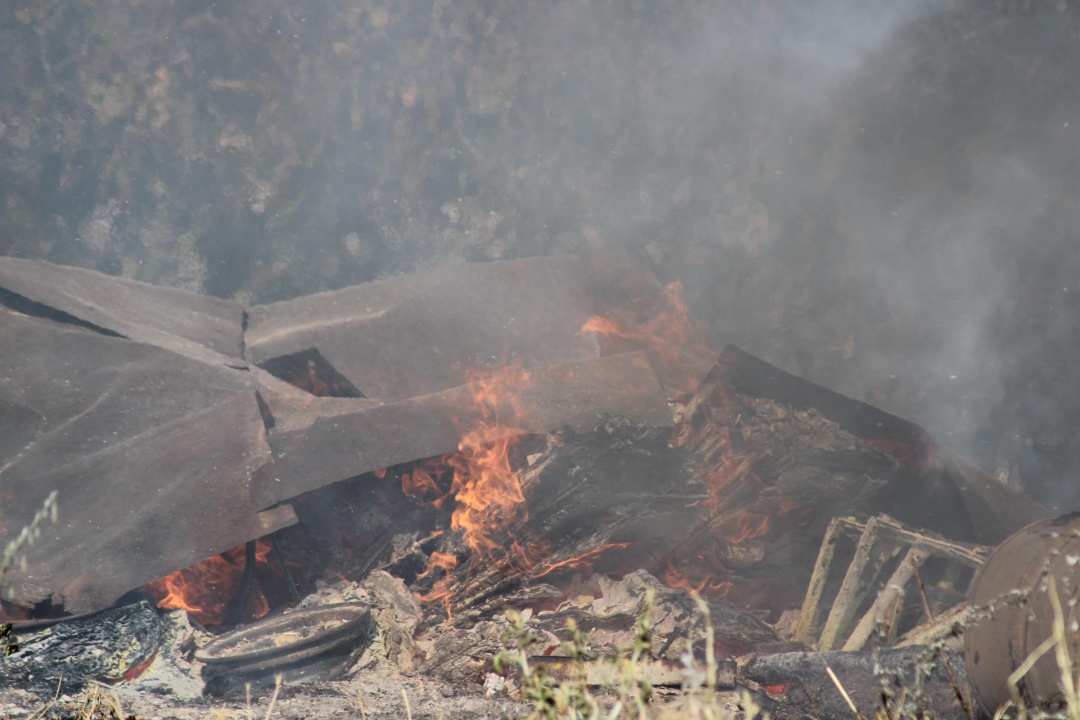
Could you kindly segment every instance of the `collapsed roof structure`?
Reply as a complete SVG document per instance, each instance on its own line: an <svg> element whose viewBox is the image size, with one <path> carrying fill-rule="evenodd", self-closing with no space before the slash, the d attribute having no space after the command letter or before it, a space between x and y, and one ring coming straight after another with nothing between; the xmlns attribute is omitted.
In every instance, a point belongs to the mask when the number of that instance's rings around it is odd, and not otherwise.
<svg viewBox="0 0 1080 720"><path fill-rule="evenodd" d="M708 375L699 397L734 392L816 410L847 431L905 463L894 448L935 459L894 475L897 488L882 494L899 518L968 540L994 544L1028 521L1047 516L1046 509L939 448L914 424L787 374L730 346L720 357L676 332L623 332L604 335L590 330L592 319L664 304L664 287L632 261L608 258L588 263L570 256L455 266L256 307L39 261L0 257L0 539L14 537L52 491L58 492L60 517L26 553L26 564L5 576L5 599L26 605L47 601L76 614L106 607L135 587L298 522L289 500L344 479L457 450L466 431L491 412L504 432L543 434L566 427L587 433L605 416L617 416L655 429L674 425L668 395L692 390ZM519 370L515 393L476 403L475 373L509 367ZM916 508L920 495L941 505L937 514Z"/></svg>

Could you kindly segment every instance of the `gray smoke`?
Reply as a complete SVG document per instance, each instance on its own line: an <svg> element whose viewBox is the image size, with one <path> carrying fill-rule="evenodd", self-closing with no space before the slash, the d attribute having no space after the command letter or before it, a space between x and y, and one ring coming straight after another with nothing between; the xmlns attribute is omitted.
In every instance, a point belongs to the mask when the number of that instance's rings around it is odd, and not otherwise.
<svg viewBox="0 0 1080 720"><path fill-rule="evenodd" d="M783 367L910 418L994 472L1063 509L1080 505L1080 463L1076 303L1080 96L1071 76L1078 63L1078 5L876 0L661 2L418 0L396 3L266 1L256 8L207 2L164 5L40 3L0 9L0 204L0 252L84 266L253 302L280 299L426 267L521 256L618 250L645 260L664 281L680 279L715 345L733 341Z"/></svg>

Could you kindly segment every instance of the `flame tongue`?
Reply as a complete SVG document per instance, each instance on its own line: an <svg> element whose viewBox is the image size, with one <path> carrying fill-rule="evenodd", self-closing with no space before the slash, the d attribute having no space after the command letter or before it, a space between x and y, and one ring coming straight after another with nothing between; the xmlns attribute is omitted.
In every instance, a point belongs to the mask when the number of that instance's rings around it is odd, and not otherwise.
<svg viewBox="0 0 1080 720"><path fill-rule="evenodd" d="M468 379L480 421L462 437L458 452L449 456L446 460L454 472L451 490L456 504L452 516L452 530L463 530L463 539L480 560L516 562L528 567L532 564L527 552L515 543L505 548L504 540L493 539L528 520L524 494L518 473L511 466L510 450L525 434L522 430L500 424L498 414L500 404L509 406L516 414L519 409L517 399L519 390L529 380L529 373L519 366L509 366L485 375L475 373Z"/></svg>
<svg viewBox="0 0 1080 720"><path fill-rule="evenodd" d="M452 517L452 529L464 531L464 540L474 552L483 558L493 558L507 552L502 544L491 537L493 533L507 529L527 520L528 514L524 504L525 499L517 473L511 468L508 456L509 449L518 441L520 435L505 437L483 445L486 438L498 433L499 428L485 423L467 435L462 442L460 452L449 459L455 471L452 489L455 494L456 505Z"/></svg>
<svg viewBox="0 0 1080 720"><path fill-rule="evenodd" d="M229 604L236 592L245 568L246 548L242 545L228 551L149 583L144 587L157 601L157 607L168 609L183 609L203 625L212 626L222 624ZM246 615L249 620L257 619L269 612L269 604L262 592L256 590L249 601ZM265 564L272 546L263 538L256 542L256 564Z"/></svg>
<svg viewBox="0 0 1080 720"><path fill-rule="evenodd" d="M533 564L529 551L513 539L505 540L513 529L528 520L524 493L518 473L511 465L511 450L525 434L522 430L500 423L499 408L509 408L516 416L519 410L517 400L518 390L529 380L529 373L519 366L507 366L494 371L471 371L468 380L478 418L473 427L464 433L456 452L419 465L402 477L402 488L406 495L416 500L428 500L438 509L449 499L453 502L451 529L462 533L462 540L472 553L471 562L504 565L508 563L527 568ZM453 572L458 566L458 559L444 552L433 552L418 579L430 576L439 568L444 574L420 600L426 603L441 601L451 617ZM449 493L443 495L435 478L452 471Z"/></svg>
<svg viewBox="0 0 1080 720"><path fill-rule="evenodd" d="M683 297L683 285L677 281L671 283L655 296L636 298L628 308L615 310L606 316L597 315L586 321L581 328L581 332L595 333L604 339L610 351L643 350L649 358L658 377L666 388L691 392L696 390L699 380L711 367L717 356L706 344L704 330L691 314Z"/></svg>

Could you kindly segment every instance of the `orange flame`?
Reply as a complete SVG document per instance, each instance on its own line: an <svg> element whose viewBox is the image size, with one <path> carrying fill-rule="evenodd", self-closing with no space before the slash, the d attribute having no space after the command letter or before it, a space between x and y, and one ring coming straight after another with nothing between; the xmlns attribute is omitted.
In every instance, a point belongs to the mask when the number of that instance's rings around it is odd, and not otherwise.
<svg viewBox="0 0 1080 720"><path fill-rule="evenodd" d="M596 315L585 323L581 330L612 335L621 339L658 342L662 341L667 344L696 346L703 345L704 331L691 314L682 294L684 289L680 281L674 281L663 288L659 307L640 301L637 312L618 321Z"/></svg>
<svg viewBox="0 0 1080 720"><path fill-rule="evenodd" d="M721 523L715 531L715 534L736 545L753 538L760 537L769 531L769 515L738 511L730 518Z"/></svg>
<svg viewBox="0 0 1080 720"><path fill-rule="evenodd" d="M454 570L458 566L458 562L457 558L449 554L436 551L432 553L429 559L428 565L424 572L417 576L418 579L425 577L431 573L437 568L440 568L447 572Z"/></svg>
<svg viewBox="0 0 1080 720"><path fill-rule="evenodd" d="M450 459L455 471L453 486L457 505L452 516L452 530L464 529L464 540L475 551L484 556L501 551L503 547L488 536L491 532L509 527L528 518L524 503L524 496L517 473L510 467L508 452L518 437L500 437L489 444L484 444L493 435L502 435L497 427L484 424L464 437L460 452Z"/></svg>
<svg viewBox="0 0 1080 720"><path fill-rule="evenodd" d="M704 328L693 318L683 297L682 283L677 281L667 285L658 298L639 298L634 309L628 312L618 312L616 317L593 316L582 325L581 332L590 332L603 336L610 342L627 347L621 349L639 348L645 351L658 373L668 384L688 392L695 391L699 374L692 366L700 364L700 358L696 364L692 359L694 355L709 359L710 365L716 354L706 345Z"/></svg>
<svg viewBox="0 0 1080 720"><path fill-rule="evenodd" d="M492 539L491 534L510 529L529 517L524 503L525 499L519 476L511 466L509 451L525 433L521 430L499 424L498 405L508 403L513 407L516 402L516 391L528 381L530 373L518 366L508 366L496 372L470 377L469 385L481 417L475 427L466 432L459 444L459 450L445 459L454 472L451 488L455 503L451 524L452 530L463 530L463 539L481 559L516 559L529 566L530 562L526 552L519 546L505 547L502 543Z"/></svg>
<svg viewBox="0 0 1080 720"><path fill-rule="evenodd" d="M435 551L431 554L426 569L418 575L417 579L425 578L437 569L441 569L447 574L435 582L430 592L419 597L420 601L425 604L442 601L449 620L453 617L451 605L452 594L451 587L452 579L449 574L458 566L457 558L449 554Z"/></svg>
<svg viewBox="0 0 1080 720"><path fill-rule="evenodd" d="M452 502L451 529L458 531L471 553L469 568L478 563L515 566L535 580L561 569L585 567L608 550L627 548L629 543L607 544L566 560L538 562L550 549L514 537L514 530L528 520L524 488L512 464L513 448L526 432L506 420L506 413L519 417L518 393L530 374L520 366L508 366L495 371L472 371L467 378L478 417L464 433L455 453L414 465L401 479L404 495L439 507ZM758 504L736 510L760 482L751 468L751 457L737 451L736 419L723 417L732 404L722 383L705 402L686 406L687 416L677 422L673 444L694 449L703 462L698 477L708 492L701 502L709 517L705 527L719 547L718 554L668 567L665 579L669 585L695 591L714 599L726 599L734 588L726 562L744 559L742 553L732 557L722 554L731 547L768 534L774 510L783 516L798 506L784 498L773 498L767 507ZM682 286L676 282L622 310L588 319L580 330L603 335L609 349L644 349L657 372L680 389L695 389L703 356L712 367L716 356L705 346L703 328L693 320L682 297ZM424 603L443 602L449 614L458 559L435 552L420 579L442 570L428 593L420 598Z"/></svg>
<svg viewBox="0 0 1080 720"><path fill-rule="evenodd" d="M723 446L718 458L714 458L712 467L706 466L698 476L704 483L709 493L709 497L701 503L712 513L716 513L720 508L723 501L727 496L727 488L733 480L749 470L750 462L748 457L739 457L732 450L728 432L725 428L717 435Z"/></svg>
<svg viewBox="0 0 1080 720"><path fill-rule="evenodd" d="M197 621L205 625L216 625L223 622L226 609L238 586L243 573L246 554L245 546L241 545L228 551L149 583L143 587L156 599L159 608L185 610ZM269 612L269 605L264 595L256 587L248 608L248 617L255 619L262 617ZM271 549L270 542L260 538L256 543L256 564L265 564Z"/></svg>
<svg viewBox="0 0 1080 720"><path fill-rule="evenodd" d="M684 570L678 569L669 563L664 575L664 583L670 587L683 590L716 600L725 600L733 586L733 582L717 579L712 573L696 568L691 568Z"/></svg>
<svg viewBox="0 0 1080 720"><path fill-rule="evenodd" d="M429 460L415 466L411 473L407 472L402 474L402 490L407 497L414 500L430 500L434 502L437 497L443 495L434 478L445 469L445 461L440 458L436 460Z"/></svg>
<svg viewBox="0 0 1080 720"><path fill-rule="evenodd" d="M532 575L533 579L543 577L556 570L569 567L572 568L591 567L593 560L600 555L610 550L627 548L631 543L625 542L618 542L616 543L609 543L565 560L545 565Z"/></svg>
<svg viewBox="0 0 1080 720"><path fill-rule="evenodd" d="M523 546L511 537L506 539L508 532L528 518L524 494L518 474L511 466L511 450L526 432L502 422L499 410L508 410L515 416L519 415L518 393L531 376L523 367L512 365L492 370L472 370L467 373L467 383L473 397L475 417L471 428L464 432L455 452L415 464L401 476L402 492L411 499L441 508L448 502L452 503L451 530L462 531L462 540L473 553L472 561L518 564L525 568L533 566L532 558L541 548ZM446 574L435 581L430 591L418 599L425 604L442 601L450 618L453 580L451 573L459 565L456 557L435 551L418 579L429 576L438 568ZM442 476L451 473L448 490ZM375 473L377 477L386 477L386 470Z"/></svg>

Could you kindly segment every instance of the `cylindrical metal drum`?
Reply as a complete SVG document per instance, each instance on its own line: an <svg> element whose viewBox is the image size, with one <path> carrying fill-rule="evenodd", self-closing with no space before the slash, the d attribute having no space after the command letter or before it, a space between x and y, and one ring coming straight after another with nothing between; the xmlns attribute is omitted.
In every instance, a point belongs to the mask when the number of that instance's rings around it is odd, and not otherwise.
<svg viewBox="0 0 1080 720"><path fill-rule="evenodd" d="M1080 617L1080 512L1034 523L1013 534L994 550L974 583L971 603L978 608L991 608L991 612L977 620L965 632L965 658L971 683L985 710L991 713L1011 698L1007 679L1053 632L1054 615L1048 590L1051 577L1063 609L1066 633L1070 639L1074 668L1077 661L1077 623ZM1050 651L1039 660L1018 685L1025 703L1031 706L1050 705L1061 698L1061 673L1054 652Z"/></svg>

